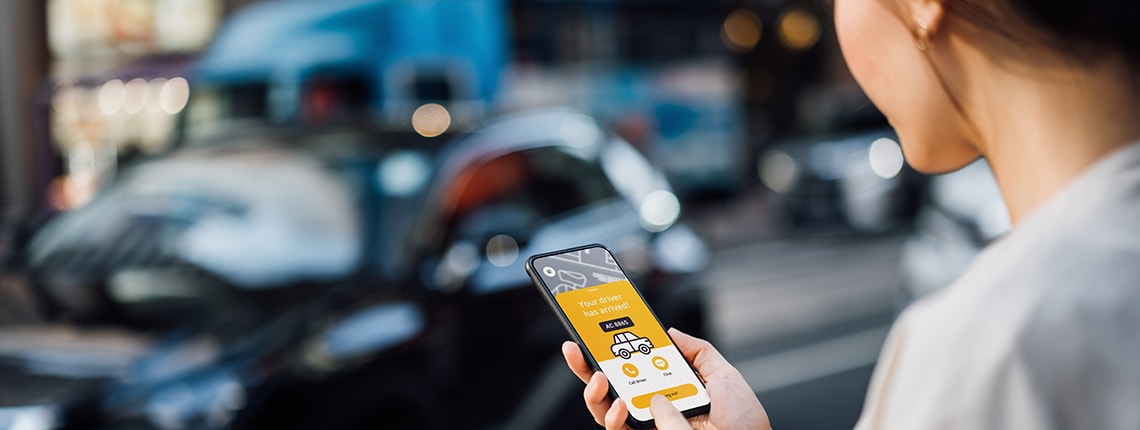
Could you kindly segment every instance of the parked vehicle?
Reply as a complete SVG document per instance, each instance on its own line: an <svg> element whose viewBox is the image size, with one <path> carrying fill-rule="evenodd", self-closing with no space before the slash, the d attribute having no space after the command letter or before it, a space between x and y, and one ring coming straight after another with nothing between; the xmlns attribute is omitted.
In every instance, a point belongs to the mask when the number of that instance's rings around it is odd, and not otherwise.
<svg viewBox="0 0 1140 430"><path fill-rule="evenodd" d="M758 164L758 172L762 183L778 197L785 220L792 225L821 222L839 222L861 232L883 232L904 224L914 213L925 179L906 165L897 135L891 128L879 128L870 130L801 138L775 143L761 155Z"/></svg>
<svg viewBox="0 0 1140 430"><path fill-rule="evenodd" d="M190 147L130 168L91 204L55 219L36 235L27 253L36 289L51 315L77 322L114 325L151 334L159 339L126 375L84 395L54 404L55 418L69 427L242 428L444 428L460 423L468 427L552 428L590 419L579 409L576 381L566 373L556 346L566 335L533 290L522 266L525 255L585 243L604 243L611 247L661 318L688 332L706 335L704 295L698 276L709 259L703 240L679 219L681 207L662 174L626 142L603 130L589 115L570 109L553 109L509 117L455 140L437 153L418 144L400 145L385 134L381 145L361 131L341 130L258 138L228 146Z"/></svg>
<svg viewBox="0 0 1140 430"><path fill-rule="evenodd" d="M1011 227L1005 204L992 173L984 160L979 160L960 170L932 178L928 197L919 210L913 230L905 242L902 255L901 270L904 280L904 288L900 298L900 307L949 285L962 273L985 246L1006 234Z"/></svg>
<svg viewBox="0 0 1140 430"><path fill-rule="evenodd" d="M434 1L335 0L321 1L264 2L243 8L228 19L193 69L191 84L195 90L183 126L183 140L198 141L254 123L266 123L281 127L312 127L333 124L368 124L379 129L412 132L413 113L425 104L436 103L446 110L451 130L468 129L488 116L507 60L506 7L502 0Z"/></svg>

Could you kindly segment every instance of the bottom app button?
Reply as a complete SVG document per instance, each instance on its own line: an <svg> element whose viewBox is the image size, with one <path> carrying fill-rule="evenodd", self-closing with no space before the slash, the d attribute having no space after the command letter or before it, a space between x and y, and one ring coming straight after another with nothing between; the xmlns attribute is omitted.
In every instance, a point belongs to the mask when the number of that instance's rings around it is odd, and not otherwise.
<svg viewBox="0 0 1140 430"><path fill-rule="evenodd" d="M637 396L630 400L634 407L642 409L649 408L651 398L656 395L662 395L671 401L673 401L697 394L697 389L694 385L690 383Z"/></svg>

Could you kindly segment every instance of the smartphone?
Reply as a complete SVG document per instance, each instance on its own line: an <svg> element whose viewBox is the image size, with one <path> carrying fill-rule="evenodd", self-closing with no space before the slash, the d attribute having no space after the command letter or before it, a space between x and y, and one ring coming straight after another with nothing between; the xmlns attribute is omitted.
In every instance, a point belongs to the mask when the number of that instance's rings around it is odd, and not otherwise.
<svg viewBox="0 0 1140 430"><path fill-rule="evenodd" d="M708 413L710 400L703 382L672 341L661 323L606 247L595 244L531 256L526 265L526 270L571 336L582 348L588 363L596 370L601 370L610 382L610 396L623 398L629 409L628 425L635 428L649 428L655 426L649 411L650 399L657 394L665 395L687 417Z"/></svg>

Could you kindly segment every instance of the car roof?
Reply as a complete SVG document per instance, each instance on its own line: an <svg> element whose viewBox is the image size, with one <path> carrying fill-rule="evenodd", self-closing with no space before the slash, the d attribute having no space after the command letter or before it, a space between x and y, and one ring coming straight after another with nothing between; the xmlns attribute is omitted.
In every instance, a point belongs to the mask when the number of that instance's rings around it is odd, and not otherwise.
<svg viewBox="0 0 1140 430"><path fill-rule="evenodd" d="M581 110L569 107L559 107L525 112L508 116L481 128L476 132L453 141L443 151L438 168L439 178L451 179L459 175L464 168L478 161L490 159L512 152L545 147L559 147L587 158L593 157L603 145L605 133L596 120Z"/></svg>

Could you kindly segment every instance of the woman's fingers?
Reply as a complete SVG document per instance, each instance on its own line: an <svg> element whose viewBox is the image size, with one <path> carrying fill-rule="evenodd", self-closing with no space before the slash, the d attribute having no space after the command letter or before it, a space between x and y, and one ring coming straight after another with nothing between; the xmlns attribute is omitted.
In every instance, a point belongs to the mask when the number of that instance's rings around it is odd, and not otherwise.
<svg viewBox="0 0 1140 430"><path fill-rule="evenodd" d="M653 417L658 430L691 430L692 428L688 421L679 410L675 408L667 398L661 395L656 395L651 398L650 412Z"/></svg>
<svg viewBox="0 0 1140 430"><path fill-rule="evenodd" d="M579 379L587 384L583 392L584 401L590 413L598 424L611 428L609 424L612 414L619 414L621 426L615 428L623 426L627 414L624 404L617 408L613 407L614 401L608 397L609 385L608 380L603 373L593 371L586 362L581 350L577 344L567 340L562 346L562 352L568 366Z"/></svg>
<svg viewBox="0 0 1140 430"><path fill-rule="evenodd" d="M605 415L604 427L608 430L628 429L626 422L628 415L628 410L625 402L621 399L616 399Z"/></svg>
<svg viewBox="0 0 1140 430"><path fill-rule="evenodd" d="M677 347L700 375L707 380L725 372L736 372L735 368L707 341L686 334L674 328L670 328L669 333Z"/></svg>
<svg viewBox="0 0 1140 430"><path fill-rule="evenodd" d="M568 366L577 377L587 384L583 394L584 400L589 411L597 423L611 430L627 428L628 407L622 399L613 400L608 397L609 383L605 375L590 368L578 344L567 340L562 346L562 352ZM670 329L669 333L684 356L704 378L720 375L727 376L728 371L737 376L738 373L709 342L690 336L676 329ZM664 396L655 396L651 401L651 412L659 429L666 430L692 429L688 421Z"/></svg>
<svg viewBox="0 0 1140 430"><path fill-rule="evenodd" d="M595 372L592 370L586 361L579 346L575 342L569 341L565 341L562 345L562 352L569 368L583 383L588 383Z"/></svg>
<svg viewBox="0 0 1140 430"><path fill-rule="evenodd" d="M597 372L592 375L587 384L583 394L584 400L589 411L599 425L607 426L608 413L611 409L613 402L608 396L608 381L602 372Z"/></svg>

